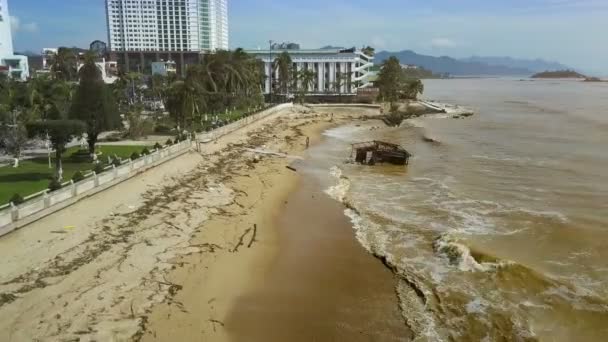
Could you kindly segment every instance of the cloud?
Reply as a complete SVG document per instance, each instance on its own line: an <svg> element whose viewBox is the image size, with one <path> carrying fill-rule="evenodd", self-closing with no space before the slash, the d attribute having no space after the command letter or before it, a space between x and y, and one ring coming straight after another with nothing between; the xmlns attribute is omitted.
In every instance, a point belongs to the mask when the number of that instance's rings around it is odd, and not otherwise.
<svg viewBox="0 0 608 342"><path fill-rule="evenodd" d="M431 40L431 47L436 48L452 48L457 46L458 44L454 41L450 39L446 38L435 38Z"/></svg>
<svg viewBox="0 0 608 342"><path fill-rule="evenodd" d="M13 33L22 32L31 33L35 33L39 31L39 27L37 23L36 22L26 23L25 24L21 22L20 18L15 16L10 16L11 29Z"/></svg>

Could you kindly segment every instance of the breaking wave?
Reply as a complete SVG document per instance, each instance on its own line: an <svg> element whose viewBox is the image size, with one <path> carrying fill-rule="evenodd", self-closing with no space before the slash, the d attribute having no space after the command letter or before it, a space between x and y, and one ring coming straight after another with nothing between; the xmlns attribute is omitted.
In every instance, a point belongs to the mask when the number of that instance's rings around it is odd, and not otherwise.
<svg viewBox="0 0 608 342"><path fill-rule="evenodd" d="M434 208L454 216L459 227L442 227L438 229L422 229L406 224L408 220L379 210L369 203L351 198L352 182L339 167L335 166L329 171L336 183L325 190L327 194L346 206L345 215L351 220L356 237L363 247L383 262L398 278L396 290L402 315L405 322L414 334L416 341L467 341L472 340L495 341L499 340L530 341L541 340L536 332L532 311L554 312L555 308L573 307L582 312L597 312L608 317L608 303L592 292L579 288L574 284L547 275L510 260L503 260L493 255L473 249L459 235L501 233L495 230L488 218L496 215L517 214L544 217L557 223L569 221L562 213L511 207L489 201L480 201L456 198L447 183L427 178L414 178L414 182L432 185L426 191ZM515 234L522 230L514 230L503 234Z"/></svg>

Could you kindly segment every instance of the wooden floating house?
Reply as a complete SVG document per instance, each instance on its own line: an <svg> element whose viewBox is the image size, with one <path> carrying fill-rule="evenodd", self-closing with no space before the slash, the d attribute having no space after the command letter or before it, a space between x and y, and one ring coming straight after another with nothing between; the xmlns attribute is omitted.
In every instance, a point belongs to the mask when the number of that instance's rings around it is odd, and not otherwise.
<svg viewBox="0 0 608 342"><path fill-rule="evenodd" d="M355 162L365 165L374 165L377 163L389 163L397 165L409 165L409 159L412 155L399 145L378 141L371 141L356 144L352 144L352 157L354 157Z"/></svg>

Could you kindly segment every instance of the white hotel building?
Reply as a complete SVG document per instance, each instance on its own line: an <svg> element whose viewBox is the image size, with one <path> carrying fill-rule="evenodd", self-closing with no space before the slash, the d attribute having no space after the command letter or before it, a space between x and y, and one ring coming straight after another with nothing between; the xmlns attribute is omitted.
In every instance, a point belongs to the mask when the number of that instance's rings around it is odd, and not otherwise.
<svg viewBox="0 0 608 342"><path fill-rule="evenodd" d="M228 13L227 0L106 0L109 50L116 52L123 51L133 51L152 52L163 51L186 52L209 52L228 49Z"/></svg>
<svg viewBox="0 0 608 342"><path fill-rule="evenodd" d="M12 77L22 80L26 80L29 76L29 68L27 56L22 56L14 55L9 11L8 10L8 4L7 0L0 0L0 72L7 72Z"/></svg>
<svg viewBox="0 0 608 342"><path fill-rule="evenodd" d="M270 77L272 66L278 55L285 51L289 53L293 63L294 70L311 70L316 74L313 86L308 90L312 94L356 94L358 89L372 87L369 79L373 65L373 56L369 56L360 51L354 49L325 49L309 50L305 49L281 50L251 50L245 51L264 62L266 78L265 87L265 94L271 93L271 78L274 84L280 78L276 67L272 76Z"/></svg>

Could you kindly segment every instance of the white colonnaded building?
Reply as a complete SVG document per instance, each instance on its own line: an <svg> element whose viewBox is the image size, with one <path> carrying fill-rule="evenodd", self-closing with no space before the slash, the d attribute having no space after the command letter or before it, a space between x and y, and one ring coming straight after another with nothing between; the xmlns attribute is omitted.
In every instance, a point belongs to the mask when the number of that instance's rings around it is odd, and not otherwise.
<svg viewBox="0 0 608 342"><path fill-rule="evenodd" d="M228 27L228 0L106 0L106 6L109 46L111 51L166 51L211 52L218 50L228 50L229 46Z"/></svg>
<svg viewBox="0 0 608 342"><path fill-rule="evenodd" d="M295 43L296 49L275 49L276 45L271 49L265 50L247 50L246 52L253 55L264 63L266 79L264 90L267 95L271 92L271 79L274 85L272 89L276 89L276 82L279 78L278 68L273 68L273 64L280 53L288 52L293 62L294 71L311 70L315 75L314 81L308 90L309 95L348 94L356 94L359 89L372 87L370 80L372 74L371 70L374 58L357 49L299 49ZM271 70L274 71L271 77Z"/></svg>
<svg viewBox="0 0 608 342"><path fill-rule="evenodd" d="M8 5L8 0L0 0L0 72L6 72L11 77L25 81L29 76L29 68L27 56L14 55L11 27Z"/></svg>

